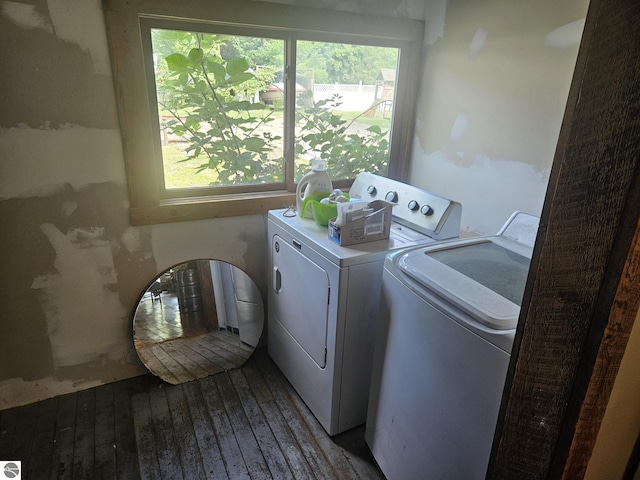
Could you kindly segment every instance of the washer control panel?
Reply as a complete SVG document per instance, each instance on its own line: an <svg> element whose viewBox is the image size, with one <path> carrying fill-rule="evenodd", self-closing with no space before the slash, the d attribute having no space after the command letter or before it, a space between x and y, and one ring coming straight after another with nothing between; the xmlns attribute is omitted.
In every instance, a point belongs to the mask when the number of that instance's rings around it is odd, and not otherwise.
<svg viewBox="0 0 640 480"><path fill-rule="evenodd" d="M393 221L425 234L432 238L440 240L458 237L460 229L461 205L457 202L442 197L402 182L370 173L365 172L357 175L349 192L350 197L367 201L384 200L394 205L392 209Z"/></svg>

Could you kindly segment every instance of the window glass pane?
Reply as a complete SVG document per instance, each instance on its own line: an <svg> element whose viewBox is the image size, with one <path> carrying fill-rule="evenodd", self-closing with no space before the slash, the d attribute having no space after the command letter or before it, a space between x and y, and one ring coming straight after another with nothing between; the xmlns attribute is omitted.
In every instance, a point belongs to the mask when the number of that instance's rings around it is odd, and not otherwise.
<svg viewBox="0 0 640 480"><path fill-rule="evenodd" d="M395 48L366 46L340 43L297 41L296 58L297 78L295 140L296 144L295 173L296 182L307 171L310 159L320 157L327 160L330 176L335 180L354 178L359 172L366 171L386 175L388 171L390 137L399 50Z"/></svg>
<svg viewBox="0 0 640 480"><path fill-rule="evenodd" d="M165 190L175 189L284 183L282 96L266 101L264 97L275 88L278 93L276 77L284 68L284 40L232 35L224 35L163 29L151 29L152 45L162 153L162 166Z"/></svg>

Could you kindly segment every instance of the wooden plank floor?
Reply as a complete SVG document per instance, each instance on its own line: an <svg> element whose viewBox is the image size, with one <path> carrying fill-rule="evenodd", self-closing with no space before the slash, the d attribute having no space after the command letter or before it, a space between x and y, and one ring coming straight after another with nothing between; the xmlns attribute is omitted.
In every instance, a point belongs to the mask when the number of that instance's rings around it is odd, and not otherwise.
<svg viewBox="0 0 640 480"><path fill-rule="evenodd" d="M241 368L179 385L170 385L151 375L126 380L0 412L0 460L22 460L23 479L260 479L384 479L364 441L364 426L330 438L325 432L268 356L264 348L259 348Z"/></svg>

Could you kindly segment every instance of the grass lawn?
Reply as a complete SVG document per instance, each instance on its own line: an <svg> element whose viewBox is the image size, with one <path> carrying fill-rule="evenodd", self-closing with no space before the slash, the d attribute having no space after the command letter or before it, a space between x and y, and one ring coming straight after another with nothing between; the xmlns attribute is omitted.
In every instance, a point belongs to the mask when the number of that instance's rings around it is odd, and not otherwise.
<svg viewBox="0 0 640 480"><path fill-rule="evenodd" d="M163 157L165 181L165 185L167 189L197 187L207 186L217 181L218 175L216 171L212 169L207 169L197 174L196 170L198 166L206 162L206 159L200 158L187 161L179 161L187 157L183 150L189 144L175 143L171 143L163 147Z"/></svg>
<svg viewBox="0 0 640 480"><path fill-rule="evenodd" d="M376 125L380 126L383 130L387 130L390 128L391 118L371 117L364 115L360 112L340 112L336 111L335 113L340 114L344 119L348 120L352 120L357 117L356 123L367 125L367 126Z"/></svg>

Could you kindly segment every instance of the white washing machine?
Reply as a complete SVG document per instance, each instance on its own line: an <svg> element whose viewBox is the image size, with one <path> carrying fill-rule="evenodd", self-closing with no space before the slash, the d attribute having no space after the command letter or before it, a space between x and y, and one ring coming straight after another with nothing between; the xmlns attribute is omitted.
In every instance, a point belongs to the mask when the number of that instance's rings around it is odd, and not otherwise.
<svg viewBox="0 0 640 480"><path fill-rule="evenodd" d="M295 389L328 433L333 435L363 423L366 417L375 331L377 320L384 258L389 251L456 237L459 233L461 208L459 204L400 182L367 173L360 173L349 191L351 197L370 200L385 199L394 203L390 239L343 247L329 240L327 227L321 227L312 220L300 218L290 208L268 212L268 235L270 246L270 271L268 303L268 352Z"/></svg>
<svg viewBox="0 0 640 480"><path fill-rule="evenodd" d="M400 251L389 255L384 265L379 323L375 351L365 438L375 458L388 480L436 479L441 480L472 480L485 478L516 326L539 221L537 217L515 212L496 236L462 239Z"/></svg>

